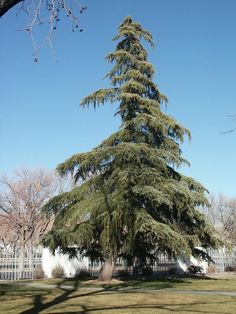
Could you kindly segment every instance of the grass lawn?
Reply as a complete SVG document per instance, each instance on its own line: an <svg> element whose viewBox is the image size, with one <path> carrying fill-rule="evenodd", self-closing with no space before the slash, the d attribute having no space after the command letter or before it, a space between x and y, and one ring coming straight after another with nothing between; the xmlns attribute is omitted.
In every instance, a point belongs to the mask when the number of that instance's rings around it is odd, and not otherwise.
<svg viewBox="0 0 236 314"><path fill-rule="evenodd" d="M51 280L37 281L38 283L57 284L58 288L47 288L27 286L18 286L12 282L0 282L0 313L19 313L23 314L46 313L103 313L107 314L128 313L140 313L144 314L155 313L169 313L173 312L182 313L211 313L213 314L236 313L236 297L231 296L207 295L178 293L177 290L202 291L236 291L236 279L187 279L161 279L142 281L144 280L130 280L122 284L114 285L96 286L96 288L83 282L72 280ZM60 284L74 286L69 290L59 286ZM32 283L36 281L29 281Z"/></svg>
<svg viewBox="0 0 236 314"><path fill-rule="evenodd" d="M145 280L127 280L122 283L113 285L108 284L104 284L96 285L87 283L86 280L79 281L77 282L81 288L84 287L100 287L113 290L125 289L128 290L141 290L145 289L152 290L168 289L195 290L211 290L232 291L236 291L236 277L230 278L221 278L221 279L203 278L205 277L197 279L198 278L165 278ZM46 280L29 280L24 282L44 283L48 284L57 285L63 284L64 285L75 285L75 279L64 279L66 280L58 279L48 279Z"/></svg>

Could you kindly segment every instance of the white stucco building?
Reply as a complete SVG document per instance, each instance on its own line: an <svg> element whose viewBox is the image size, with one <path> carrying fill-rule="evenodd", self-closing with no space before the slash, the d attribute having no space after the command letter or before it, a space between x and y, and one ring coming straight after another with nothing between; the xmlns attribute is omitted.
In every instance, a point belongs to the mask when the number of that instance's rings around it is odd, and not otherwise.
<svg viewBox="0 0 236 314"><path fill-rule="evenodd" d="M182 257L178 258L176 261L176 265L177 269L181 272L186 273L188 269L191 265L200 267L202 269L202 273L206 274L208 269L208 262L204 260L198 259L192 256L188 257L190 258Z"/></svg>
<svg viewBox="0 0 236 314"><path fill-rule="evenodd" d="M88 263L89 263L87 258L79 259L80 258L75 258L69 259L69 256L66 254L62 254L56 251L54 256L47 248L43 248L42 255L42 267L46 277L51 279L52 275L52 271L55 267L59 266L63 267L65 275L65 277L74 277L75 274L81 270L87 270L88 268Z"/></svg>

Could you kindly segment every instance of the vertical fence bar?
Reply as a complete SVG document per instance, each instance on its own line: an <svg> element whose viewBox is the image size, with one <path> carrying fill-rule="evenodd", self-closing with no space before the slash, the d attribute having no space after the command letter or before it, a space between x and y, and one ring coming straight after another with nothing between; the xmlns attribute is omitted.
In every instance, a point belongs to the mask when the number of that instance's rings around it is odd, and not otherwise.
<svg viewBox="0 0 236 314"><path fill-rule="evenodd" d="M0 280L18 280L22 277L22 279L32 279L34 276L34 269L41 265L42 263L42 249L41 247L33 248L32 256L34 262L30 263L30 255L27 251L24 257L24 269L21 276L20 277L19 270L19 264L20 254L18 249L14 247L2 248L0 246Z"/></svg>
<svg viewBox="0 0 236 314"><path fill-rule="evenodd" d="M19 250L15 247L1 248L0 246L0 280L18 280L21 278L19 272L19 262L20 254ZM216 250L212 250L208 251L209 254L214 261L218 272L222 272L231 268L236 270L236 248L230 252L226 252L224 249ZM36 248L32 248L32 258L34 262L30 263L30 254L28 250L24 257L24 269L22 277L26 279L30 279L34 278L35 271L37 268L42 266L42 248L38 247ZM166 254L160 254L158 260L154 265L150 265L154 272L166 272L170 270L175 264L175 260L170 260ZM98 272L102 264L90 263L89 267L93 272L95 276ZM118 264L119 269L125 266L121 259Z"/></svg>

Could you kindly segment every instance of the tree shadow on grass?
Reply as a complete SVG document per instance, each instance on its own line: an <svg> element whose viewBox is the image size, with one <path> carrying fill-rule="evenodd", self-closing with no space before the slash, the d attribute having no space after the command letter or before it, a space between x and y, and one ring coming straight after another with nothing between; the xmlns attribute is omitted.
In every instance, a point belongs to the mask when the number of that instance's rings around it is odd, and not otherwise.
<svg viewBox="0 0 236 314"><path fill-rule="evenodd" d="M122 313L124 311L128 311L134 313L137 311L154 313L158 313L161 311L180 313L192 313L190 312L197 313L222 314L228 314L234 312L229 312L226 307L236 303L232 298L228 301L214 302L214 299L212 302L206 301L204 302L200 301L194 302L173 304L171 301L168 303L163 303L159 304L151 303L141 304L138 302L132 304L126 305L117 305L97 306L87 307L80 304L81 310L73 309L73 307L78 307L78 304L70 305L70 311L64 311L63 308L57 313L70 314L89 314L94 312L105 313L112 313L113 311L116 313ZM216 306L213 310L208 309L206 313L206 308L200 309L205 306L209 307L211 304ZM224 305L225 311L215 308L220 305ZM121 310L122 312L116 312ZM36 313L35 311L30 313Z"/></svg>
<svg viewBox="0 0 236 314"><path fill-rule="evenodd" d="M195 305L199 307L205 306L209 306L210 304L214 304L214 300L213 302L204 302L184 303L174 304L174 305L170 303L158 304L137 304L120 306L104 307L97 307L93 309L89 309L85 312L87 313L91 313L95 311L103 313L105 310L108 314L112 311L126 310L135 310L135 309L144 311L145 310L155 311L157 314L160 310L178 313L188 312L189 313L193 312L196 313L200 313L221 314L230 314L227 310L227 304L235 303L235 299L227 302L223 301L221 302L217 302L217 305L221 304L225 306L225 311L213 309L211 312L211 310L207 311L207 313L205 309L192 309L188 308L191 306L195 306ZM76 312L69 312L72 314L78 313Z"/></svg>
<svg viewBox="0 0 236 314"><path fill-rule="evenodd" d="M44 299L45 299L45 295L41 295L41 294L33 296L34 300L33 301L33 305L30 309L20 312L20 314L25 314L40 313L44 310L48 309L53 306L57 305L62 304L67 301L76 298L77 298L81 297L77 295L73 296L71 295L75 292L78 291L79 287L79 280L75 280L73 283L73 286L67 286L63 284L67 282L65 280L59 283L58 283L56 288L62 290L62 293L50 301L46 303L43 303ZM78 312L78 311L75 313L86 313L86 307L83 305L77 304L77 306L79 305L82 309L82 311ZM95 294L99 292L98 290L94 291L90 291L89 293L81 295L82 296ZM50 292L46 294L50 296ZM64 314L67 312L63 312Z"/></svg>
<svg viewBox="0 0 236 314"><path fill-rule="evenodd" d="M144 304L136 303L138 304L130 304L122 306L117 305L100 307L98 306L92 307L84 304L84 302L80 302L80 298L93 295L102 296L106 294L113 293L123 294L128 293L132 295L135 293L143 293L143 289L152 294L152 290L161 290L171 288L173 288L175 283L188 283L187 279L175 278L165 278L165 280L161 279L162 284L158 285L158 281L156 277L153 282L149 280L150 286L140 285L145 280L128 280L120 284L114 285L104 285L99 287L94 285L87 287L88 292L84 291L80 294L72 294L80 289L86 289L84 285L81 286L81 281L78 280L70 281L71 285L68 287L68 280L64 280L58 283L56 287L61 293L53 298L53 294L55 291L55 286L52 286L51 290L47 288L47 290L43 289L33 290L34 294L28 292L29 287L21 287L22 296L25 288L25 293L33 298L33 305L28 309L17 313L24 314L41 313L42 311L47 310L56 305L61 305L63 314L70 313L79 313L83 314L95 311L103 311L120 310L132 310L139 309L148 310L148 308L155 310L165 309L171 311L182 312L178 309L172 310L173 305L171 303L167 304ZM0 294L7 294L6 290L10 292L17 292L13 289L13 285L4 285L5 289L0 289ZM182 308L182 311L191 304L188 303L184 304L177 304L177 308ZM68 304L66 302L74 299L78 300L75 304ZM53 299L45 304L46 297L50 297L50 294ZM74 306L77 306L77 311L73 311ZM199 310L194 312L205 313ZM208 313L217 313L215 310ZM73 310L68 312L68 307ZM81 309L78 312L78 307ZM222 310L221 312L217 312L223 314ZM64 307L66 311L63 311Z"/></svg>
<svg viewBox="0 0 236 314"><path fill-rule="evenodd" d="M69 307L73 306L80 307L81 310L67 312L62 310L62 314L71 313L79 313L83 314L92 312L96 309L90 309L84 304L78 300L83 297L95 295L102 295L110 293L116 293L116 292L121 294L126 293L138 293L139 288L139 282L127 282L123 284L115 285L105 285L101 287L91 286L87 288L92 290L84 293L74 295L72 294L80 289L78 288L87 289L83 286L81 287L79 280L74 280L73 282L69 282L72 284L67 286L68 280L65 279L54 286L52 286L51 290L45 290L42 285L43 290L33 291L38 294L30 294L33 299L33 303L30 308L18 313L23 314L41 313L42 311L47 310L54 306L58 305L62 305L66 304L66 302L77 298L78 302L76 305L65 305L65 307ZM50 301L46 303L44 302L46 298L51 296L55 288L60 290L61 294L55 297ZM12 285L8 285L5 290L16 292L15 287L13 291ZM22 286L18 286L21 290L29 288L26 284L26 287ZM104 308L98 308L99 312ZM108 311L112 309L111 307L108 307ZM122 309L118 305L117 309ZM124 309L129 308L129 307L124 306ZM124 288L129 288L128 290L124 290ZM129 291L130 288L134 291ZM107 310L105 307L104 310ZM113 308L116 309L116 307Z"/></svg>
<svg viewBox="0 0 236 314"><path fill-rule="evenodd" d="M114 291L122 290L127 291L131 290L135 291L147 289L151 291L152 290L160 290L167 289L176 288L176 284L190 284L194 283L190 279L195 279L200 280L198 279L211 280L216 280L208 277L185 276L165 276L163 277L132 277L134 278L126 277L119 277L118 279L122 280L123 282L119 284L114 285L110 284L103 284L102 287L107 290Z"/></svg>

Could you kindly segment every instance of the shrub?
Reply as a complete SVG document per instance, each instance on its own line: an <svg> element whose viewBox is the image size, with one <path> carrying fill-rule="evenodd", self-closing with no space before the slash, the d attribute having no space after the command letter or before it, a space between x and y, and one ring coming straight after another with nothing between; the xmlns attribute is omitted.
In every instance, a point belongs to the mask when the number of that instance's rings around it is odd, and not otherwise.
<svg viewBox="0 0 236 314"><path fill-rule="evenodd" d="M82 268L83 269L78 269L75 274L74 277L75 278L82 279L89 278L91 277L91 273L86 269Z"/></svg>
<svg viewBox="0 0 236 314"><path fill-rule="evenodd" d="M117 277L128 277L130 274L128 270L129 269L120 269L118 270L117 271Z"/></svg>
<svg viewBox="0 0 236 314"><path fill-rule="evenodd" d="M153 269L152 268L147 266L147 267L142 268L142 275L147 276L152 276L153 274Z"/></svg>
<svg viewBox="0 0 236 314"><path fill-rule="evenodd" d="M187 268L187 272L191 274L203 273L203 268L200 266L195 265L191 265Z"/></svg>
<svg viewBox="0 0 236 314"><path fill-rule="evenodd" d="M172 266L168 271L169 274L172 275L177 275L178 274L178 270L176 266Z"/></svg>
<svg viewBox="0 0 236 314"><path fill-rule="evenodd" d="M64 268L60 265L55 266L52 270L52 276L54 279L63 278L65 277Z"/></svg>
<svg viewBox="0 0 236 314"><path fill-rule="evenodd" d="M133 275L136 275L134 276L139 275L140 271L138 266L133 266Z"/></svg>
<svg viewBox="0 0 236 314"><path fill-rule="evenodd" d="M224 270L226 272L235 272L236 270L236 266L231 266L227 265Z"/></svg>
<svg viewBox="0 0 236 314"><path fill-rule="evenodd" d="M34 271L34 279L43 279L45 276L44 270L43 270L42 266L37 266Z"/></svg>
<svg viewBox="0 0 236 314"><path fill-rule="evenodd" d="M208 272L209 273L213 273L217 272L217 268L216 265L212 264L211 263L208 267L207 273Z"/></svg>

